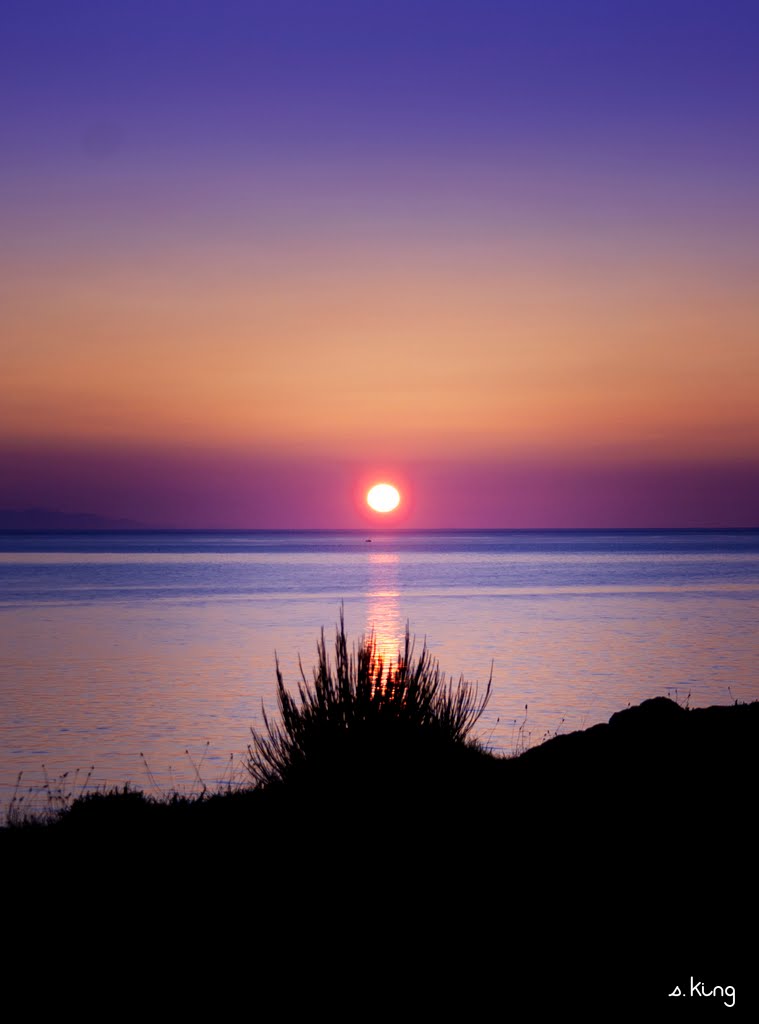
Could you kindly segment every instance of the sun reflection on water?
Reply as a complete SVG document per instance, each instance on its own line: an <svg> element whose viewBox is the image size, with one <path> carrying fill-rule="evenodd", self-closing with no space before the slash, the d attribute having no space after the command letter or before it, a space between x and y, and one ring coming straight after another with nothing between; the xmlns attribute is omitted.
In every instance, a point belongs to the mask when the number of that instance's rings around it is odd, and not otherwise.
<svg viewBox="0 0 759 1024"><path fill-rule="evenodd" d="M405 624L402 620L400 609L400 591L398 577L399 572L400 556L397 552L372 552L369 556L369 589L365 635L373 638L375 666L381 661L386 670L399 660L405 637Z"/></svg>

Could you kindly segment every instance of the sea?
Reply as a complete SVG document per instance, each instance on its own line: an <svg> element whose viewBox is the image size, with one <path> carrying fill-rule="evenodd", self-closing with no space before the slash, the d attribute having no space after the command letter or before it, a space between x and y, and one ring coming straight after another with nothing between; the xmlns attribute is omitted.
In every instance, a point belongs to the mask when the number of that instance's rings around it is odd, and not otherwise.
<svg viewBox="0 0 759 1024"><path fill-rule="evenodd" d="M447 676L484 688L492 678L492 696L474 732L495 754L510 756L553 736L607 721L613 713L658 695L691 707L759 700L759 529L731 530L396 531L92 532L0 533L0 816L25 807L53 810L83 793L127 784L157 796L239 786L249 781L244 764L252 729L263 728L263 710L276 719L276 664L294 693L302 674L309 680L322 631L329 650L342 613L351 643L372 633L380 653L392 660L409 630L420 652L424 644Z"/></svg>

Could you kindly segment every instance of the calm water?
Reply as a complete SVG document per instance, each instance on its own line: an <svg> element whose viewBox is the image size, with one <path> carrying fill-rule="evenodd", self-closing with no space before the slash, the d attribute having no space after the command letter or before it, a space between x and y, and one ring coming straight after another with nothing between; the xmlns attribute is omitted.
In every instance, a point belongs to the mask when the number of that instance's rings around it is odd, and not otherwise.
<svg viewBox="0 0 759 1024"><path fill-rule="evenodd" d="M321 626L331 638L342 601L351 637L374 629L382 648L395 654L408 620L420 643L425 639L446 673L485 683L493 663L494 696L478 732L495 750L509 753L554 733L585 727L647 697L670 694L693 705L759 699L759 531L422 532L367 535L363 533L167 533L0 535L0 802L5 806L22 771L22 790L79 770L77 788L94 765L89 785L131 782L151 791L197 787L197 775L210 784L238 778L251 724L261 724L261 702L274 711L275 650L288 680L296 680L298 652L308 674Z"/></svg>

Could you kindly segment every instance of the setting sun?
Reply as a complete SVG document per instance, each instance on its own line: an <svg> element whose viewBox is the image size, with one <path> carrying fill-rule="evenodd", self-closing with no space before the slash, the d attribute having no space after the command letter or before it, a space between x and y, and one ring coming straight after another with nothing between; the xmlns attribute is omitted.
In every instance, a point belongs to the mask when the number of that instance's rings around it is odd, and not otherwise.
<svg viewBox="0 0 759 1024"><path fill-rule="evenodd" d="M366 498L367 504L375 511L381 513L387 513L392 511L397 508L400 502L400 493L393 485L385 483L380 483L373 486L368 492Z"/></svg>

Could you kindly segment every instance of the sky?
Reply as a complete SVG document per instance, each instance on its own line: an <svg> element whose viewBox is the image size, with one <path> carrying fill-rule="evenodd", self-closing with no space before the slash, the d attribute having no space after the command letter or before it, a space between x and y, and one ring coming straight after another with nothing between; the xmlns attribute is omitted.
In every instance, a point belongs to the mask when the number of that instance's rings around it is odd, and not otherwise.
<svg viewBox="0 0 759 1024"><path fill-rule="evenodd" d="M358 528L381 524L362 499L371 483L387 479L401 488L402 506L382 523L409 528L759 526L759 8L753 0L383 0L245 0L4 1L0 74L0 508L50 507L187 528Z"/></svg>

